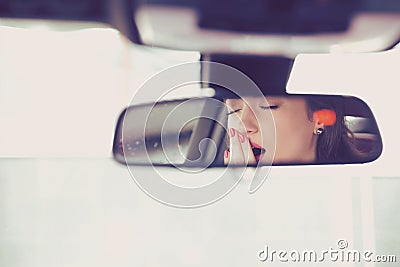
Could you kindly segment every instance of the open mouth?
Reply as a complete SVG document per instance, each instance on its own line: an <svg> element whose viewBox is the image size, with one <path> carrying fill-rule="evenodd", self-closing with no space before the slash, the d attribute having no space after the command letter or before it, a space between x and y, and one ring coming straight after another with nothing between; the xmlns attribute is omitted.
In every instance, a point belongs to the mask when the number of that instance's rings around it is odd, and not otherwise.
<svg viewBox="0 0 400 267"><path fill-rule="evenodd" d="M259 162L261 158L266 151L264 148L257 144L252 142L250 142L251 146L251 148L255 157L256 161Z"/></svg>

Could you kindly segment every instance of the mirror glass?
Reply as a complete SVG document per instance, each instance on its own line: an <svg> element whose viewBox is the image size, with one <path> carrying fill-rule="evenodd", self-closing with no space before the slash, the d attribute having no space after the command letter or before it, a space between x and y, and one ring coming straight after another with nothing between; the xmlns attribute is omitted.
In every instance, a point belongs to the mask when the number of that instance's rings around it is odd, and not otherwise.
<svg viewBox="0 0 400 267"><path fill-rule="evenodd" d="M120 116L116 131L113 150L115 159L123 164L182 166L186 167L235 166L250 166L277 165L366 163L379 157L382 150L382 143L378 128L372 113L368 106L358 98L347 96L309 95L286 95L260 97L228 98L224 99L200 98L159 102L151 104L128 107Z"/></svg>

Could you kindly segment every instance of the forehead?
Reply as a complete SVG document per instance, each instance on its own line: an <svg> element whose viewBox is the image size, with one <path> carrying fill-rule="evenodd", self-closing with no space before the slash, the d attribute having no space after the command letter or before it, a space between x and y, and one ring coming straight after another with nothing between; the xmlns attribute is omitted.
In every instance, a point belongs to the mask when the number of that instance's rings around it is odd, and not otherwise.
<svg viewBox="0 0 400 267"><path fill-rule="evenodd" d="M230 106L235 105L242 105L245 103L249 105L256 104L264 103L291 102L295 101L296 102L300 100L305 100L303 99L305 98L296 96L297 97L287 96L267 96L263 97L248 97L231 99L227 99L225 100L226 104Z"/></svg>

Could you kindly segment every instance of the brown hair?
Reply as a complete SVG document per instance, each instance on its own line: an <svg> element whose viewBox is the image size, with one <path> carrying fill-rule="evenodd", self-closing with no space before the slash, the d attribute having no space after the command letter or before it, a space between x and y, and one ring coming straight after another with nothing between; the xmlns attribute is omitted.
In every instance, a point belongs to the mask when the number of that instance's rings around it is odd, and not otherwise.
<svg viewBox="0 0 400 267"><path fill-rule="evenodd" d="M365 156L360 152L358 151L354 144L354 137L352 132L347 128L344 111L344 99L340 96L324 97L310 96L305 98L309 111L309 117L311 121L313 118L313 113L318 110L325 109L333 110L336 114L336 123L331 126L325 126L324 131L318 138L316 152L316 163L345 163L358 162Z"/></svg>

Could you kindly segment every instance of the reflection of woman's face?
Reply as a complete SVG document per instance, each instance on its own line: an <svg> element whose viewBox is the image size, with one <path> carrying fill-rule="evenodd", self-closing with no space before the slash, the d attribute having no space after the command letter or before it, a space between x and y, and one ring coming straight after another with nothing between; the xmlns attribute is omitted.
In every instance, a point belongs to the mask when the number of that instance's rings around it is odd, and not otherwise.
<svg viewBox="0 0 400 267"><path fill-rule="evenodd" d="M228 129L234 128L238 135L242 134L246 136L250 147L261 147L264 154L255 157L257 161L271 162L275 150L274 163L298 163L311 162L315 161L316 153L316 144L317 138L314 133L315 123L310 119L305 99L300 97L288 97L272 96L274 97L259 98L251 97L243 99L228 99L226 103L228 107ZM230 157L235 157L234 153L235 149L232 145L231 140Z"/></svg>

